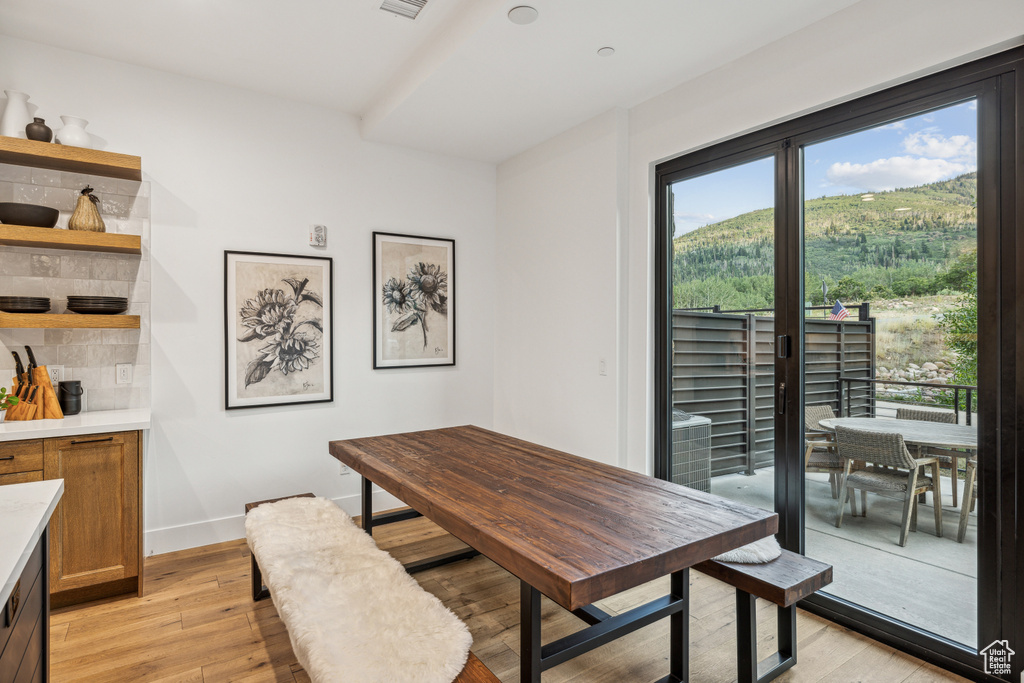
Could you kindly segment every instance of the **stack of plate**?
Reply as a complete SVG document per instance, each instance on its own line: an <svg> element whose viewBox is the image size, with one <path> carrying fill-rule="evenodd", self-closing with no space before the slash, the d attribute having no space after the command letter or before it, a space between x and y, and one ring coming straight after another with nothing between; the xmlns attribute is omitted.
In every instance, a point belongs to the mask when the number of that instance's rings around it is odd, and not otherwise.
<svg viewBox="0 0 1024 683"><path fill-rule="evenodd" d="M50 299L42 297L0 296L0 311L11 313L47 313L50 309Z"/></svg>
<svg viewBox="0 0 1024 683"><path fill-rule="evenodd" d="M121 297L87 296L68 296L67 309L72 312L84 314L117 314L125 312L128 308L128 299Z"/></svg>

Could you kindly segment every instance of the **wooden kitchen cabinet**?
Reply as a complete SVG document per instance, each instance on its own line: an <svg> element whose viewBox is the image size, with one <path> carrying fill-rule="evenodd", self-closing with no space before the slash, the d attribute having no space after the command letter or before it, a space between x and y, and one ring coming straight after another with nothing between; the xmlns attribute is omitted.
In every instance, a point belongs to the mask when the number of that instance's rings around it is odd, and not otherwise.
<svg viewBox="0 0 1024 683"><path fill-rule="evenodd" d="M46 535L44 534L32 552L25 568L14 588L11 596L4 604L0 604L0 681L39 683L49 680L49 603L45 583Z"/></svg>
<svg viewBox="0 0 1024 683"><path fill-rule="evenodd" d="M124 432L43 439L43 475L45 479L64 478L64 495L50 522L50 591L54 608L130 592L141 594L141 449L139 431Z"/></svg>

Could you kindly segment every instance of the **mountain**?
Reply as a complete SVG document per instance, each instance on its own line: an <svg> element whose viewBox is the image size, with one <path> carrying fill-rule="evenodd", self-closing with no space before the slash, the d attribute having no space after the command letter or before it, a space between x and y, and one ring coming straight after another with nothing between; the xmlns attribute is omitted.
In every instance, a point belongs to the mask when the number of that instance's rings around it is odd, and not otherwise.
<svg viewBox="0 0 1024 683"><path fill-rule="evenodd" d="M845 279L848 291L843 295L855 298L883 289L900 296L929 292L896 292L913 278L911 289L936 289L945 284L935 276L947 272L961 254L976 248L976 173L968 173L949 180L887 192L826 197L804 202L805 270L808 283L826 281L831 288ZM770 279L774 269L774 209L761 209L705 226L674 239L673 281L677 287L676 306L711 305L680 300L679 286L693 291L697 283L711 279L728 280L741 292L753 288L765 290L765 283L741 282L748 278Z"/></svg>

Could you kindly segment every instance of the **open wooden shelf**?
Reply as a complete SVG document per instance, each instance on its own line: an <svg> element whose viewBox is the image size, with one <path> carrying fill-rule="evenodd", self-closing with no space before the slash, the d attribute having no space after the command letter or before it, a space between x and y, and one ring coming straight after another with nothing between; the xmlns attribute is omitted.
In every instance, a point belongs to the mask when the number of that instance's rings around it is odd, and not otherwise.
<svg viewBox="0 0 1024 683"><path fill-rule="evenodd" d="M46 248L129 254L141 254L141 236L131 235L68 230L62 229L0 224L0 245L25 247Z"/></svg>
<svg viewBox="0 0 1024 683"><path fill-rule="evenodd" d="M37 167L52 170L98 175L136 181L142 181L141 158L136 156L10 137L0 136L0 163Z"/></svg>
<svg viewBox="0 0 1024 683"><path fill-rule="evenodd" d="M115 315L61 314L41 313L37 314L9 313L0 311L0 328L79 328L140 329L140 316L119 314Z"/></svg>

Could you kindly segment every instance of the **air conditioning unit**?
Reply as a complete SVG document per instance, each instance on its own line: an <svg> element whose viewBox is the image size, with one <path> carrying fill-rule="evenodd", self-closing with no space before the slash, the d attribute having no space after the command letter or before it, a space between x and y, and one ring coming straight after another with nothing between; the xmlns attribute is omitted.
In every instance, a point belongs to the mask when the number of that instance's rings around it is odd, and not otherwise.
<svg viewBox="0 0 1024 683"><path fill-rule="evenodd" d="M711 420L706 417L688 414L678 409L673 409L672 446L670 468L670 478L673 483L679 484L706 492L710 492L710 468Z"/></svg>

